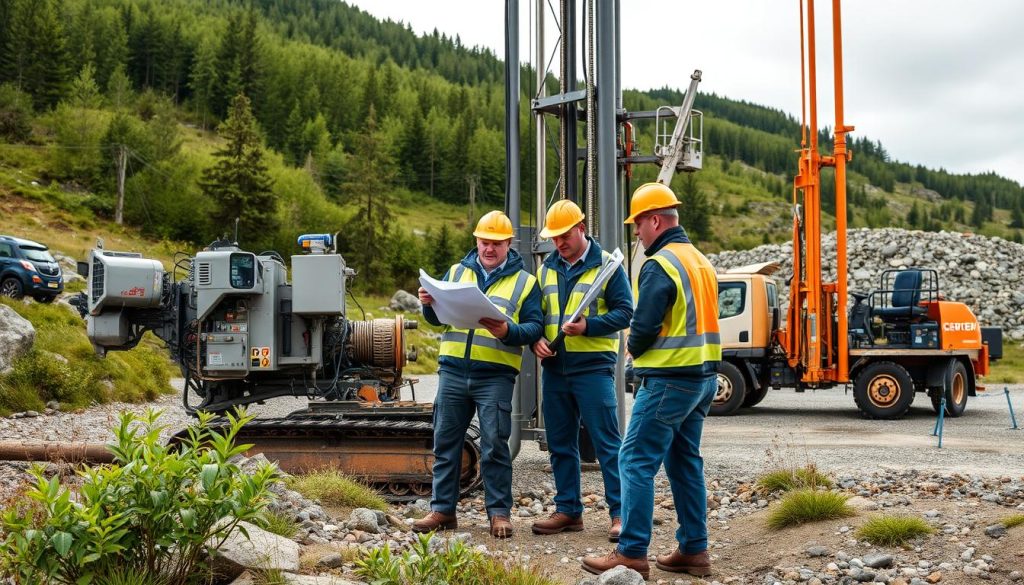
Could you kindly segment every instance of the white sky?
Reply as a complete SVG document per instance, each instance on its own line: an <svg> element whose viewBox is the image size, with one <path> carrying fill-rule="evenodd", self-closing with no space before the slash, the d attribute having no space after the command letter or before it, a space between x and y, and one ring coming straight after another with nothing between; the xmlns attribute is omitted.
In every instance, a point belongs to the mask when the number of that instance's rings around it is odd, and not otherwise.
<svg viewBox="0 0 1024 585"><path fill-rule="evenodd" d="M1017 0L847 0L843 7L845 122L856 126L855 136L881 140L893 159L956 172L996 172L1024 184L1024 45L1019 38L1024 19L1024 2ZM694 68L704 71L700 90L776 108L798 116L800 108L799 44L799 3L795 0L622 0L622 71L624 88L647 89L666 86L685 89ZM347 0L376 16L409 23L418 34L436 29L451 36L458 34L465 45L484 45L504 56L504 0ZM833 125L832 90L831 1L817 0L819 126ZM527 37L534 0L522 0L520 59L529 61L533 51ZM555 29L549 9L545 26L549 32Z"/></svg>

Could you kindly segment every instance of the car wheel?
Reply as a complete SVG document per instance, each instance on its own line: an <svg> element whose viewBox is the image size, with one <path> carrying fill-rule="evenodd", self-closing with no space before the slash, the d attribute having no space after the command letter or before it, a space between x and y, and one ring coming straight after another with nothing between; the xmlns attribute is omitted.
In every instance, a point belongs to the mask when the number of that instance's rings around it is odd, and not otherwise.
<svg viewBox="0 0 1024 585"><path fill-rule="evenodd" d="M743 404L746 394L746 382L740 370L733 364L723 360L719 365L717 377L718 383L718 390L710 408L709 414L713 416L726 416L734 414Z"/></svg>
<svg viewBox="0 0 1024 585"><path fill-rule="evenodd" d="M902 366L893 362L884 361L869 364L857 376L854 385L854 398L859 409L868 418L889 420L901 418L909 409L914 397L915 390L911 376Z"/></svg>
<svg viewBox="0 0 1024 585"><path fill-rule="evenodd" d="M954 418L961 416L966 408L969 390L969 381L967 375L967 369L961 361L953 359L947 368L943 380L943 386L941 390L937 389L931 392L931 400L934 411L938 413L941 406L941 396L945 394L945 415Z"/></svg>
<svg viewBox="0 0 1024 585"><path fill-rule="evenodd" d="M16 299L23 297L23 286L19 279L15 277L9 277L0 284L0 295Z"/></svg>

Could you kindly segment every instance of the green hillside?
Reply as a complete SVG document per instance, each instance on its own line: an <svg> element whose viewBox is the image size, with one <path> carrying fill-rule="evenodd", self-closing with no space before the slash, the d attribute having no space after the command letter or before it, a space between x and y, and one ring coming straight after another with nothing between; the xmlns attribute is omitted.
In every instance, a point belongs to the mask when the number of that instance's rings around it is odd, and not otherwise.
<svg viewBox="0 0 1024 585"><path fill-rule="evenodd" d="M3 227L52 242L115 216L118 170L124 167L124 222L146 240L180 242L158 246L162 254L203 245L231 231L238 217L240 243L249 248L291 251L300 232L340 231L340 247L361 273L356 285L366 292L389 293L395 286L412 286L417 266L442 270L469 246L467 225L485 209L503 206L504 166L502 64L491 52L436 33L419 37L401 23L381 22L356 8L333 0L297 0L285 3L262 0L10 0L0 4L0 194L42 203L70 229L34 234L31 227L4 218ZM705 169L696 175L678 176L673 185L685 200L684 223L707 251L741 248L790 238L791 182L799 136L798 121L780 111L711 94L699 94L695 106L704 111ZM995 174L959 175L890 160L882 144L854 135L849 180L851 226L900 226L973 231L1019 240L1024 223L1022 186ZM678 90L665 88L625 93L627 109L649 109L682 101ZM534 170L525 138L521 155L524 205L529 210ZM641 121L635 129L640 148L649 152L654 129ZM654 178L656 168L636 168L632 184ZM523 68L523 98L533 93L531 73ZM521 127L531 128L524 98ZM471 185L475 187L475 210L468 209ZM84 250L90 243L77 241L67 247ZM826 199L834 187L825 176ZM244 94L247 108L234 100Z"/></svg>

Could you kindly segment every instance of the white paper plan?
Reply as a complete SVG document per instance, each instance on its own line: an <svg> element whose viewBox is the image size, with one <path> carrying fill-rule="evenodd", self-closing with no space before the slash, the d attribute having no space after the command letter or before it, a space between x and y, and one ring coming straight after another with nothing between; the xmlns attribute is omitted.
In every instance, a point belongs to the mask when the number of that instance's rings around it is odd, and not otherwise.
<svg viewBox="0 0 1024 585"><path fill-rule="evenodd" d="M483 318L502 319L508 320L507 316L485 296L476 283L458 283L439 280L433 278L420 268L419 282L433 299L432 307L440 322L459 329L482 328L478 321Z"/></svg>

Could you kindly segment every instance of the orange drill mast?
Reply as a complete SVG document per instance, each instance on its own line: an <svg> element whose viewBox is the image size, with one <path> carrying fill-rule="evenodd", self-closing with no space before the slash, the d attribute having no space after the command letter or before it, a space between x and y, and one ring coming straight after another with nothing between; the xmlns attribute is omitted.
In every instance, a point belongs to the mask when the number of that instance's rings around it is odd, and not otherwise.
<svg viewBox="0 0 1024 585"><path fill-rule="evenodd" d="M842 51L840 0L832 0L834 78L835 96L835 123L833 152L831 156L820 154L818 146L816 87L816 44L813 0L800 0L801 50L802 133L798 172L794 180L793 201L794 216L793 233L793 279L791 283L786 332L780 332L781 344L786 350L789 366L799 372L801 384L815 386L849 382L847 321L846 188L846 163L852 156L846 147L846 133L855 129L843 123ZM836 282L823 282L821 211L821 167L835 167L836 227ZM809 120L806 118L809 103Z"/></svg>

